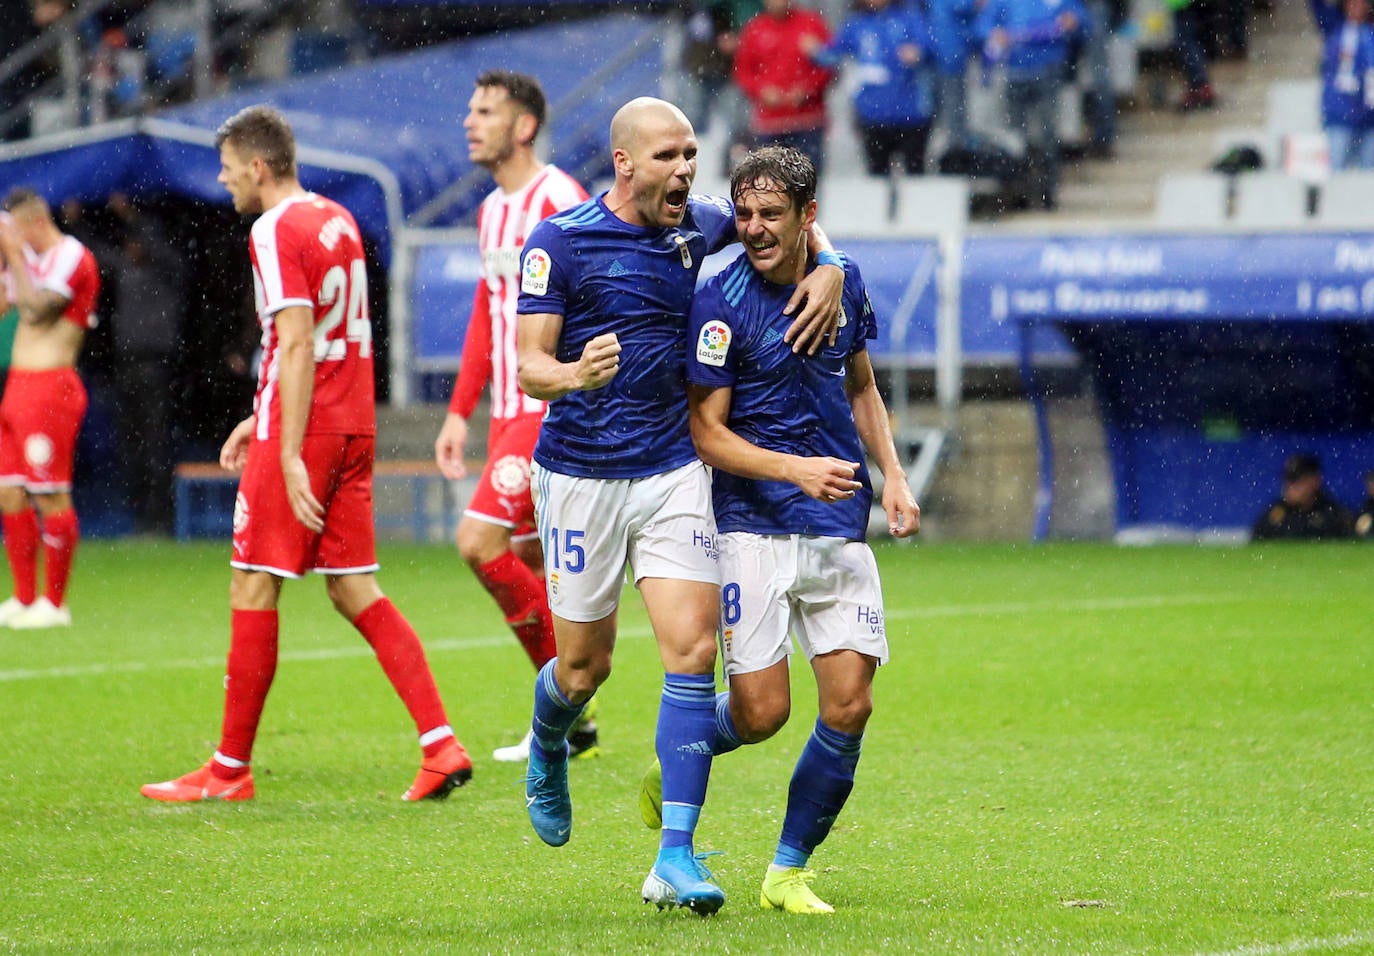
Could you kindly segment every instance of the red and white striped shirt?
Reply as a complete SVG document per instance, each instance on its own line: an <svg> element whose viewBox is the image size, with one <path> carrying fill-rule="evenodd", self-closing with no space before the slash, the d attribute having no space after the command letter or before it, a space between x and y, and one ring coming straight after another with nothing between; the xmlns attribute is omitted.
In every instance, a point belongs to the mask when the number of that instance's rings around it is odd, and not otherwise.
<svg viewBox="0 0 1374 956"><path fill-rule="evenodd" d="M72 236L64 234L59 242L42 255L36 255L26 247L25 251L29 274L38 289L54 292L68 300L62 317L85 330L93 329L97 323L94 313L100 289L100 276L94 256L81 242Z"/></svg>
<svg viewBox="0 0 1374 956"><path fill-rule="evenodd" d="M375 394L368 290L362 239L353 216L338 203L314 194L290 197L264 213L252 226L250 240L256 302L262 333L262 358L254 404L257 439L280 436L279 342L275 326L276 314L293 305L311 309L314 317L314 382L306 434L375 435Z"/></svg>
<svg viewBox="0 0 1374 956"><path fill-rule="evenodd" d="M528 185L509 195L497 187L483 201L477 217L483 281L478 285L462 351L461 362L449 409L465 419L471 416L483 387L491 381L492 418L506 419L529 413L542 414L546 403L521 393L517 379L517 331L516 308L519 293L520 253L533 227L542 219L587 200L587 192L576 180L552 164L545 165Z"/></svg>

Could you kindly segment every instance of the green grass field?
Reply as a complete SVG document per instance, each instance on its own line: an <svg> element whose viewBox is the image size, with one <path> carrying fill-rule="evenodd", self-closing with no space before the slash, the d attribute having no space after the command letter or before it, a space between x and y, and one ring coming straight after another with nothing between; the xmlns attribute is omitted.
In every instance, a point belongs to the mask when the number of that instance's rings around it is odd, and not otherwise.
<svg viewBox="0 0 1374 956"><path fill-rule="evenodd" d="M573 765L574 839L558 851L537 841L524 818L520 768L492 763L488 754L526 729L533 673L494 608L450 548L386 548L381 583L423 634L455 727L478 761L474 781L445 803L400 803L419 759L411 725L360 638L329 610L319 580L289 585L283 601L282 661L255 754L258 797L247 804L166 806L139 797L138 785L186 772L207 758L217 739L227 634L227 546L93 542L78 556L71 630L0 634L0 947L15 951L605 953L1374 953L1374 548L1351 546L1125 550L1093 545L881 547L893 662L881 670L856 791L830 839L813 858L819 894L838 908L833 918L792 917L758 910L758 885L775 843L791 766L815 715L809 668L795 672L794 720L776 739L718 760L698 837L729 900L713 919L645 907L637 893L657 846L634 807L638 780L651 755L660 669L636 594L628 593L615 672L602 694L603 757Z"/></svg>

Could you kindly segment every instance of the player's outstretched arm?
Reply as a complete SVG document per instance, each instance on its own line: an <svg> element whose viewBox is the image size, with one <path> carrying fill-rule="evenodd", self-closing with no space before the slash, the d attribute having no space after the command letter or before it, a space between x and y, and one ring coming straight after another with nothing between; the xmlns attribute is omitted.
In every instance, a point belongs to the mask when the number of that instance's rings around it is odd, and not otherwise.
<svg viewBox="0 0 1374 956"><path fill-rule="evenodd" d="M751 443L729 428L727 424L732 397L732 388L689 385L689 396L691 433L699 456L707 465L750 479L788 482L796 485L811 498L830 503L851 498L862 485L854 479L860 464L830 457L805 457L768 450Z"/></svg>
<svg viewBox="0 0 1374 956"><path fill-rule="evenodd" d="M827 340L833 345L838 333L838 324L845 274L842 266L831 264L818 265L799 283L784 310L784 314L792 314L794 310L800 309L795 320L784 335L784 340L792 345L795 354L804 350L813 355ZM813 258L822 253L834 254L834 249L819 223L814 223L807 235L807 252Z"/></svg>
<svg viewBox="0 0 1374 956"><path fill-rule="evenodd" d="M448 412L435 443L435 461L442 475L449 480L461 480L467 473L464 461L464 454L468 431L467 421L458 413Z"/></svg>
<svg viewBox="0 0 1374 956"><path fill-rule="evenodd" d="M589 340L577 362L561 362L557 357L557 348L563 320L559 314L521 314L518 318L518 379L521 390L533 398L550 401L574 391L598 389L609 383L618 371L621 347L614 333L605 333Z"/></svg>
<svg viewBox="0 0 1374 956"><path fill-rule="evenodd" d="M884 477L882 503L888 519L889 531L894 537L903 538L919 532L920 510L914 498L895 446L888 414L877 385L867 350L862 350L849 358L845 385L857 430L867 453L877 464Z"/></svg>
<svg viewBox="0 0 1374 956"><path fill-rule="evenodd" d="M235 473L240 473L246 463L247 449L256 425L256 415L251 415L235 426L221 448L219 462L222 468Z"/></svg>

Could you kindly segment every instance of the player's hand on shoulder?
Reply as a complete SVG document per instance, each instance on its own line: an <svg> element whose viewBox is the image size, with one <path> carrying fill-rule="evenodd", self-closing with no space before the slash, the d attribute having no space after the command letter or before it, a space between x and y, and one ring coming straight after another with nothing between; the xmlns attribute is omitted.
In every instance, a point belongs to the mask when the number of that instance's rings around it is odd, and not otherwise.
<svg viewBox="0 0 1374 956"><path fill-rule="evenodd" d="M797 311L796 317L784 336L784 340L791 344L794 354L804 351L813 355L826 343L834 344L838 333L845 274L843 267L831 265L820 265L807 274L798 285L784 310L785 315Z"/></svg>
<svg viewBox="0 0 1374 956"><path fill-rule="evenodd" d="M810 497L828 503L851 499L862 486L855 478L859 464L831 457L796 457L791 481Z"/></svg>
<svg viewBox="0 0 1374 956"><path fill-rule="evenodd" d="M449 480L462 480L467 474L464 459L464 453L468 429L467 422L459 415L451 412L446 415L445 421L435 443L435 461L442 475Z"/></svg>
<svg viewBox="0 0 1374 956"><path fill-rule="evenodd" d="M591 390L604 387L618 372L621 349L616 333L605 333L590 340L584 348L581 358L577 364L577 388L583 390Z"/></svg>

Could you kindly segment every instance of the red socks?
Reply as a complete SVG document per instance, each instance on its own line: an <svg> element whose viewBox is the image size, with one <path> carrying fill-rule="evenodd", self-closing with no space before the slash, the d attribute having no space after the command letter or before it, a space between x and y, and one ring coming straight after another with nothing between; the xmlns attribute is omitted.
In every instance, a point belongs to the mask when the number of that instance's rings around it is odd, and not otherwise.
<svg viewBox="0 0 1374 956"><path fill-rule="evenodd" d="M46 582L45 595L55 607L63 606L65 593L80 535L77 514L73 508L45 516L42 520Z"/></svg>
<svg viewBox="0 0 1374 956"><path fill-rule="evenodd" d="M351 622L372 647L384 671L410 714L421 736L448 724L444 708L417 634L388 598L382 597L370 605Z"/></svg>
<svg viewBox="0 0 1374 956"><path fill-rule="evenodd" d="M552 616L548 604L545 583L510 550L476 569L477 578L493 597L503 612L506 620L537 670L556 655Z"/></svg>
<svg viewBox="0 0 1374 956"><path fill-rule="evenodd" d="M46 568L46 584L45 595L54 606L64 606L65 593L80 535L77 513L71 508L43 517L41 534L38 514L32 507L19 512L0 516L5 546L13 577L15 597L25 605L32 604L37 597L37 575L38 555L41 541Z"/></svg>
<svg viewBox="0 0 1374 956"><path fill-rule="evenodd" d="M226 698L219 754L245 765L249 762L262 711L275 674L278 654L278 611L232 610L231 639L225 682ZM232 772L217 775L230 777Z"/></svg>
<svg viewBox="0 0 1374 956"><path fill-rule="evenodd" d="M36 598L37 560L40 538L37 515L33 508L26 508L21 511L0 516L0 524L3 528L4 543L14 581L14 595L19 602L26 605L32 604Z"/></svg>

